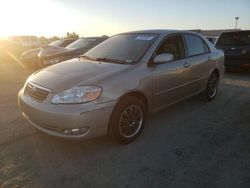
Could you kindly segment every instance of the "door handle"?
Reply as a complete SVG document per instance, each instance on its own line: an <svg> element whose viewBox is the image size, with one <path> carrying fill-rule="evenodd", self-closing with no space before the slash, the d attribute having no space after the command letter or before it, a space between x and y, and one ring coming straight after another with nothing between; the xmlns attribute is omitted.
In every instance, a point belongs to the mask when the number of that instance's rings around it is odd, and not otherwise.
<svg viewBox="0 0 250 188"><path fill-rule="evenodd" d="M186 61L183 65L183 67L188 68L192 65L191 64L187 62Z"/></svg>

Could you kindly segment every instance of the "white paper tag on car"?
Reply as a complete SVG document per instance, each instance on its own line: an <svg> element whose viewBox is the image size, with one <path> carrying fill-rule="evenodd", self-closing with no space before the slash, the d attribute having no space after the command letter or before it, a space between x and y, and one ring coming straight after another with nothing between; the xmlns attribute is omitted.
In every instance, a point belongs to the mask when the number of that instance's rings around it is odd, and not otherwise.
<svg viewBox="0 0 250 188"><path fill-rule="evenodd" d="M155 36L145 35L140 35L136 37L136 40L142 40L149 41L153 39L154 37Z"/></svg>

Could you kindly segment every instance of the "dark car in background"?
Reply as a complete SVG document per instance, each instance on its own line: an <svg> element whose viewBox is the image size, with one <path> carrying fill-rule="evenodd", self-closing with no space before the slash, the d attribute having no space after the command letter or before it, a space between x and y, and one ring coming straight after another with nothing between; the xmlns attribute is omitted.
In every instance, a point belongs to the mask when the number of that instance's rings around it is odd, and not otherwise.
<svg viewBox="0 0 250 188"><path fill-rule="evenodd" d="M229 70L250 69L250 30L246 31L228 32L226 32L221 34L217 41L215 45L216 47L217 48L223 50L225 54L225 64L226 70L231 71Z"/></svg>
<svg viewBox="0 0 250 188"><path fill-rule="evenodd" d="M102 36L104 37L95 37L81 38L75 41L66 47L65 48L59 47L54 47L49 49L49 50L45 48L46 49L41 49L38 56L39 56L41 62L43 62L44 66L47 66L71 59L75 58L83 54L92 48L96 46L108 38L107 36Z"/></svg>
<svg viewBox="0 0 250 188"><path fill-rule="evenodd" d="M71 38L73 39L63 39L57 40L45 46L43 46L40 48L31 49L26 51L22 53L20 58L23 63L26 67L32 68L37 67L41 67L41 63L39 57L38 59L38 55L41 49L45 49L45 48L49 51L51 48L56 47L65 47L67 46L76 40L78 40L75 38Z"/></svg>

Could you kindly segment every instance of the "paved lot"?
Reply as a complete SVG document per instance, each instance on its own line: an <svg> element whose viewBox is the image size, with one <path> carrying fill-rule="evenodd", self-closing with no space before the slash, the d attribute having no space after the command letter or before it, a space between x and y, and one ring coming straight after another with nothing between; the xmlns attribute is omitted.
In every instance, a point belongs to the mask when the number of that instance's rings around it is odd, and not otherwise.
<svg viewBox="0 0 250 188"><path fill-rule="evenodd" d="M227 74L221 85L220 92L216 100L210 103L201 102L195 97L180 103L150 117L142 135L136 142L126 146L115 145L107 137L81 142L64 140L51 137L37 131L22 119L17 107L16 96L24 81L31 72L23 70L17 66L2 64L0 68L0 151L0 187L108 187L144 187L188 187L192 188L219 187L233 188L237 187L250 187L250 77L246 74Z"/></svg>

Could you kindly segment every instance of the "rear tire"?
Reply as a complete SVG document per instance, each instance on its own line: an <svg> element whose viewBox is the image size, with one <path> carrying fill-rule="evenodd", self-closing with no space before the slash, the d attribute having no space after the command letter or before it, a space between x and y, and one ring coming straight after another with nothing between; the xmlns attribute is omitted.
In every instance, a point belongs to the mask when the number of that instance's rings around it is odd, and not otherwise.
<svg viewBox="0 0 250 188"><path fill-rule="evenodd" d="M139 137L142 132L145 123L146 115L146 108L144 103L137 98L132 96L128 96L121 100L117 105L113 111L110 121L109 125L109 129L108 133L112 140L121 144L128 144L135 140L138 136Z"/></svg>
<svg viewBox="0 0 250 188"><path fill-rule="evenodd" d="M212 73L208 81L205 89L201 94L204 101L209 102L213 100L213 98L214 100L216 96L218 92L218 90L219 78L217 74L213 73Z"/></svg>

